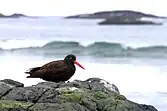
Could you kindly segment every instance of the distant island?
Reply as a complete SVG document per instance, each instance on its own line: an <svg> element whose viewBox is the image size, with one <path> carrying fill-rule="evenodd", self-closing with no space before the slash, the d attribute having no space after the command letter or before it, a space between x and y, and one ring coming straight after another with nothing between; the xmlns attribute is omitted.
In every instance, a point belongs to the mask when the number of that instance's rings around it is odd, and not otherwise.
<svg viewBox="0 0 167 111"><path fill-rule="evenodd" d="M24 17L28 17L28 16L21 14L17 14L17 13L10 15L5 15L1 13L0 14L0 18L17 18Z"/></svg>
<svg viewBox="0 0 167 111"><path fill-rule="evenodd" d="M1 13L0 14L0 18L20 18L24 17L29 18L40 18L36 16L28 16L23 14L17 13L16 13L9 15L5 15Z"/></svg>
<svg viewBox="0 0 167 111"><path fill-rule="evenodd" d="M117 10L113 11L102 11L89 14L83 14L68 16L64 18L67 19L103 19L105 20L97 24L102 25L118 25L116 24L121 25L121 24L124 25L143 25L141 24L150 25L162 25L162 23L156 23L152 21L146 20L140 20L144 17L148 18L165 19L167 19L167 17L152 15L154 14L146 14L141 12L128 10Z"/></svg>
<svg viewBox="0 0 167 111"><path fill-rule="evenodd" d="M67 18L77 18L92 19L102 19L111 18L117 16L121 16L119 17L123 16L121 17L127 16L132 17L132 16L137 18L141 17L145 17L158 18L166 19L167 17L155 16L157 15L150 14L146 14L141 12L128 10L117 10L113 11L102 11L89 14L81 14L64 17Z"/></svg>

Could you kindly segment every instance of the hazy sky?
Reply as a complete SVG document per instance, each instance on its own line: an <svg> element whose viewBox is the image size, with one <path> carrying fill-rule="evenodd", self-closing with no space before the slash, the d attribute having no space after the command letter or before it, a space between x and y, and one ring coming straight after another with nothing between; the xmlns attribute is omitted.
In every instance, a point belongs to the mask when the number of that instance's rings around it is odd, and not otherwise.
<svg viewBox="0 0 167 111"><path fill-rule="evenodd" d="M163 15L167 16L167 0L0 0L0 12L4 14L11 14L16 12L19 13L23 13L29 15L37 15L41 16L45 15L47 16L58 15L69 15L73 14L86 13L99 11L106 10L121 10L125 9L132 10L141 11L146 13L150 13L159 15Z"/></svg>

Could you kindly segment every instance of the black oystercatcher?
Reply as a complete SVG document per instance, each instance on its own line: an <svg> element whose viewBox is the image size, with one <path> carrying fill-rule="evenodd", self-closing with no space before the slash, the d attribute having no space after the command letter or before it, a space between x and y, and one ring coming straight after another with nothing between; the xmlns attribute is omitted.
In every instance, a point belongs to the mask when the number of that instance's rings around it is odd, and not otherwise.
<svg viewBox="0 0 167 111"><path fill-rule="evenodd" d="M40 78L47 81L58 82L62 82L60 81L64 82L70 79L74 74L76 69L74 64L75 64L82 68L82 69L86 69L76 61L76 56L72 54L70 54L68 55L64 58L64 60L53 61L44 65L40 67L37 67L31 68L29 72L24 72L31 75L27 76L27 78Z"/></svg>

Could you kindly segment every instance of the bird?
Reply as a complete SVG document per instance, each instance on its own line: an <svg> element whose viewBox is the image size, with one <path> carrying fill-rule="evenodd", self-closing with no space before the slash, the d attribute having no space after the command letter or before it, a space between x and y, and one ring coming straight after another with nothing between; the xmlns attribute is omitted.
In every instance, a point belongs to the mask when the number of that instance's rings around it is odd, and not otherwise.
<svg viewBox="0 0 167 111"><path fill-rule="evenodd" d="M65 56L64 60L58 60L52 61L43 65L44 66L30 68L29 71L25 72L25 73L30 75L25 78L38 78L42 79L46 81L55 82L64 82L69 80L74 74L76 70L76 68L74 64L78 65L81 68L85 70L85 69L78 61L77 63L76 56L73 54L67 54L69 55Z"/></svg>

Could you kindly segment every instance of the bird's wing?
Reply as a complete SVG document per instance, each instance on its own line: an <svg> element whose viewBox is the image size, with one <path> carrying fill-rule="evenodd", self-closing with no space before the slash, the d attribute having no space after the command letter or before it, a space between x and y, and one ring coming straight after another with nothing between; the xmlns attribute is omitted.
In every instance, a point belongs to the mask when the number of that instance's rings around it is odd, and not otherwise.
<svg viewBox="0 0 167 111"><path fill-rule="evenodd" d="M52 75L54 72L54 76L57 76L55 75L59 76L60 73L68 71L68 67L67 66L64 62L63 60L59 61L53 61L42 66L39 70L34 73L34 76L42 77ZM47 72L48 75L46 75Z"/></svg>
<svg viewBox="0 0 167 111"><path fill-rule="evenodd" d="M63 60L58 60L60 61L53 61L46 64L41 67L41 69L47 69L52 68L50 69L57 68L55 69L60 68L67 65L65 63Z"/></svg>

